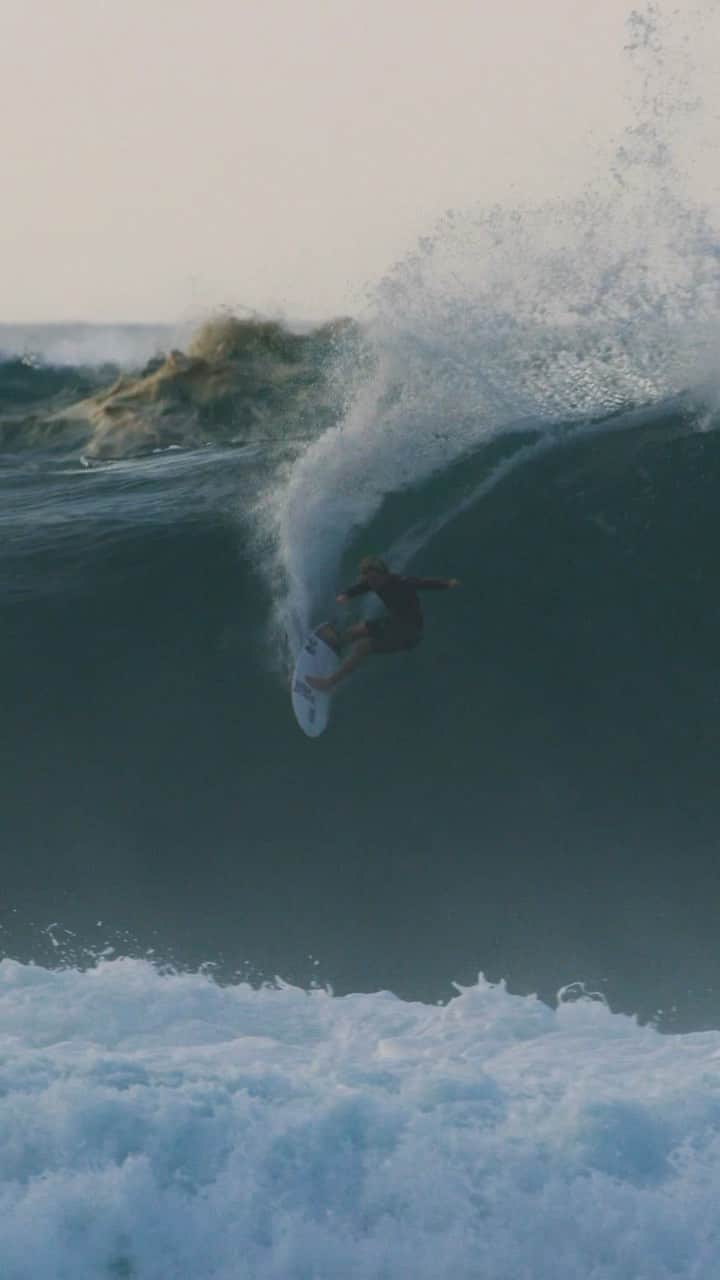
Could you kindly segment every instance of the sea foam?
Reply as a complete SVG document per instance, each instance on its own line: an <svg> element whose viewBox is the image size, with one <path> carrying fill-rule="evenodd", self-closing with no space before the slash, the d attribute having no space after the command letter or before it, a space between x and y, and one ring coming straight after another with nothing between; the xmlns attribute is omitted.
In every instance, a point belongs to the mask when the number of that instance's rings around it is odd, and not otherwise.
<svg viewBox="0 0 720 1280"><path fill-rule="evenodd" d="M719 1032L667 1037L592 1000L561 1002L556 1010L481 980L442 1006L408 1003L387 993L334 996L322 990L221 986L204 974L161 973L148 962L119 958L87 971L53 971L5 960L0 965L0 1250L3 1280L98 1280L102 1277L137 1277L143 1280L309 1280L368 1279L599 1280L708 1279L720 1265L720 1125Z"/></svg>

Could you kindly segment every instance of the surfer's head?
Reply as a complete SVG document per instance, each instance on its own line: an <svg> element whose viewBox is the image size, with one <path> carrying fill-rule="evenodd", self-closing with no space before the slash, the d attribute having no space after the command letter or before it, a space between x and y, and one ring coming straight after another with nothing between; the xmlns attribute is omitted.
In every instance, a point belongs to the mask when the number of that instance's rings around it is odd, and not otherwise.
<svg viewBox="0 0 720 1280"><path fill-rule="evenodd" d="M364 556L360 562L359 569L361 578L366 578L372 575L379 576L384 576L388 575L390 571L387 565L381 558L374 556Z"/></svg>

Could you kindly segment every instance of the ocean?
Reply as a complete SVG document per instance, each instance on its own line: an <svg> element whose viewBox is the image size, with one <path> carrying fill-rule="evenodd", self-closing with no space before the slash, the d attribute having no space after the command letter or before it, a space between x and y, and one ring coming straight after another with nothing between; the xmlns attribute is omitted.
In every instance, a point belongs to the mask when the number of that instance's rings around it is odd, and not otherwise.
<svg viewBox="0 0 720 1280"><path fill-rule="evenodd" d="M181 330L135 325L0 326L0 588L3 691L0 947L0 1241L3 1280L334 1280L353 1277L473 1280L708 1280L720 1266L720 953L718 949L720 724L718 247L708 219L661 188L543 208L453 213L377 287L366 317L311 327L225 313ZM292 719L287 675L304 632L323 617L350 622L364 613L334 603L365 553L384 555L398 571L461 579L460 590L424 596L426 639L413 653L371 659L337 692L328 733L310 742Z"/></svg>

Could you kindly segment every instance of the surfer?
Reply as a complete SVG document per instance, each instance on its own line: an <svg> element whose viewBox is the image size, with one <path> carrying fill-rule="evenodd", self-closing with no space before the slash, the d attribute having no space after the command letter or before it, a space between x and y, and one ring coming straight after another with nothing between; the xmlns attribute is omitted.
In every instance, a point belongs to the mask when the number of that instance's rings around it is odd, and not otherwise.
<svg viewBox="0 0 720 1280"><path fill-rule="evenodd" d="M359 581L336 596L337 603L344 604L353 598L371 592L379 596L388 612L378 618L358 623L348 629L343 640L355 642L350 654L331 677L306 676L307 683L315 689L327 692L348 675L371 653L389 653L412 649L418 645L423 636L423 617L417 593L422 590L442 590L460 586L459 579L407 577L392 573L384 561L378 557L368 556L361 560L359 568Z"/></svg>

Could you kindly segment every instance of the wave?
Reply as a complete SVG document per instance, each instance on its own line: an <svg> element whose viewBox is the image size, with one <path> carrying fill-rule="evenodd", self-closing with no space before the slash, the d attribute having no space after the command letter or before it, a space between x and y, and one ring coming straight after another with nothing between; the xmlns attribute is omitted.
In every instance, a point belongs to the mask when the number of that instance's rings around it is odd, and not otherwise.
<svg viewBox="0 0 720 1280"><path fill-rule="evenodd" d="M648 1016L678 1004L687 1019L716 1021L714 946L698 957L687 937L712 931L718 621L713 597L717 459L718 242L710 214L682 198L648 99L646 117L618 151L606 189L542 206L450 212L376 288L361 319L302 332L257 318L217 317L179 352L157 352L141 367L105 378L71 402L35 399L3 416L6 443L26 453L1 457L4 597L3 670L14 673L4 710L7 741L23 744L7 763L4 811L20 855L14 870L19 915L6 923L16 955L37 959L33 921L59 918L87 939L90 919L105 918L108 882L119 885L116 929L133 919L144 946L157 934L194 961L222 955L306 985L321 949L321 977L348 991L376 984L429 999L480 970L547 997L572 975L604 985L616 1006ZM426 642L411 656L369 664L337 696L332 730L310 750L289 716L286 667L308 625L334 610L334 595L368 550L428 574L461 577L464 591L429 602ZM678 858L688 874L685 896L677 893Z"/></svg>
<svg viewBox="0 0 720 1280"><path fill-rule="evenodd" d="M361 360L343 362L337 422L319 435L275 481L257 510L267 545L277 548L273 582L286 584L277 608L277 633L289 635L294 649L329 588L348 540L373 519L387 497L417 487L497 441L533 432L550 446L571 434L592 435L598 422L646 406L661 405L694 389L715 386L719 335L717 238L706 213L686 204L666 186L639 191L629 182L611 198L593 190L574 201L556 202L537 209L480 209L448 214L428 237L378 285L362 335Z"/></svg>
<svg viewBox="0 0 720 1280"><path fill-rule="evenodd" d="M14 407L24 407L62 395L75 397L90 390L93 384L93 378L75 369L69 377L66 371L55 367L38 364L28 357L5 359L0 365L0 402L3 407L3 414Z"/></svg>
<svg viewBox="0 0 720 1280"><path fill-rule="evenodd" d="M463 590L427 600L425 643L411 655L375 660L338 692L330 731L310 749L296 727L268 622L285 599L283 580L273 585L273 549L255 541L258 492L275 494L279 467L273 448L164 455L95 471L34 469L15 476L3 512L5 732L15 747L4 768L3 813L11 857L2 937L9 954L41 961L37 925L55 919L87 944L99 920L187 963L208 960L307 985L316 977L345 992L375 985L425 999L443 996L451 979L470 981L477 970L548 998L571 977L600 986L615 1007L652 1016L662 1007L671 1025L717 1025L715 948L687 941L712 935L719 624L713 592L720 460L717 414L688 397L592 424L501 433L439 471L378 498L371 515L344 535L337 564L328 562L326 595L312 577L311 542L300 559L320 617L367 550L396 548L416 572L462 578Z"/></svg>

